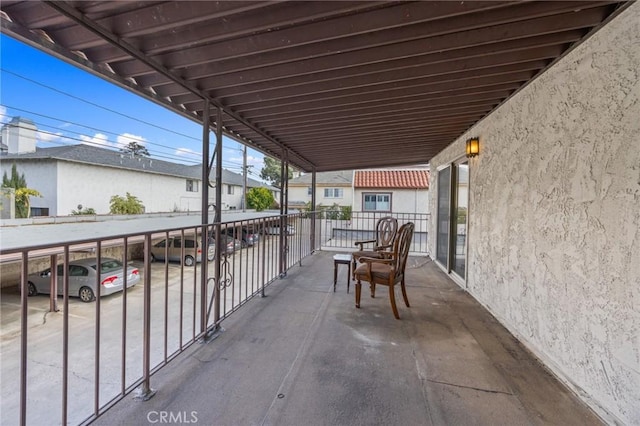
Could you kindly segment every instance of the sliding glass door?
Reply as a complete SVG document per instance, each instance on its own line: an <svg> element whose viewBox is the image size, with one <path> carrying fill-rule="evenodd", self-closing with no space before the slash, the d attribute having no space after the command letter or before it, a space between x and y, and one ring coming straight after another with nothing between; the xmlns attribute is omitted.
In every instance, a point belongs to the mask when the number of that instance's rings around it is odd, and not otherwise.
<svg viewBox="0 0 640 426"><path fill-rule="evenodd" d="M436 259L446 271L459 276L464 281L466 277L467 232L469 173L469 167L466 159L459 162L448 165L438 171L437 197L437 228Z"/></svg>
<svg viewBox="0 0 640 426"><path fill-rule="evenodd" d="M438 172L438 181L437 186L438 190L437 223L437 239L436 260L449 270L449 265L448 261L449 257L450 228L451 188L451 166L448 166Z"/></svg>

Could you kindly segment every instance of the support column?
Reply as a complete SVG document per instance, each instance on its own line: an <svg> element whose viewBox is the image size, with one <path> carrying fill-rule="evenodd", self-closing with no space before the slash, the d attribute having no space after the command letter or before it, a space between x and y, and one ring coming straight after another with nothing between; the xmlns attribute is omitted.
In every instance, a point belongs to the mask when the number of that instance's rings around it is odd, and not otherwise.
<svg viewBox="0 0 640 426"><path fill-rule="evenodd" d="M286 167L284 158L286 153L283 149L281 162L280 185L280 207L279 230L279 263L278 261L279 269L279 275L282 279L286 275L285 262L285 237L286 239L285 228L286 224L284 215L285 213L285 207L286 199L285 192L286 190L285 185Z"/></svg>
<svg viewBox="0 0 640 426"><path fill-rule="evenodd" d="M311 222L311 228L310 226L311 234L311 253L315 252L316 246L316 185L316 171L315 166L312 171L311 196L310 214Z"/></svg>
<svg viewBox="0 0 640 426"><path fill-rule="evenodd" d="M242 204L242 211L246 213L247 185L248 174L247 157L247 146L243 144L243 190L242 195L243 193Z"/></svg>
<svg viewBox="0 0 640 426"><path fill-rule="evenodd" d="M207 326L207 307L208 291L207 287L208 281L208 261L207 257L208 249L208 231L209 215L208 211L209 203L209 170L208 166L209 160L209 145L210 123L210 104L208 100L205 100L203 115L202 155L202 181L201 185L202 189L201 208L201 240L200 247L202 247L203 252L200 271L201 284L200 323L200 332L205 334Z"/></svg>
<svg viewBox="0 0 640 426"><path fill-rule="evenodd" d="M220 291L221 265L221 260L222 256L226 255L225 245L221 243L221 228L220 224L221 220L222 192L222 149L223 141L222 137L223 119L223 110L218 106L216 120L216 149L215 153L216 159L216 186L214 230L214 236L216 247L214 291L214 323L218 324L221 316ZM215 330L219 330L219 325L215 325Z"/></svg>

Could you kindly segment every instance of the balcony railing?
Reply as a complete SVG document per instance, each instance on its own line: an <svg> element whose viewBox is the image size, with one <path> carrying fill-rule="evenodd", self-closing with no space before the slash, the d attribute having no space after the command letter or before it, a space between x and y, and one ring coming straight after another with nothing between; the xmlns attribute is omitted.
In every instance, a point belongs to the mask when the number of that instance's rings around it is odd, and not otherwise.
<svg viewBox="0 0 640 426"><path fill-rule="evenodd" d="M144 400L154 395L150 376L193 344L215 338L225 320L255 296L264 296L269 285L320 247L349 249L358 239L367 238L379 215L353 215L349 220L329 218L310 213L288 215L112 236L107 238L78 240L67 244L52 244L0 251L0 260L18 263L20 270L20 292L4 296L2 326L2 397L1 424L84 424L95 419L124 397L135 391L136 397ZM123 263L122 291L103 296L114 277L104 277L101 265L110 257ZM425 234L414 247L417 253L426 250L426 215L401 215L398 222L415 221L417 229L423 229ZM76 276L71 268L78 259L95 258L95 270L92 276ZM27 297L35 279L48 281L48 288L39 292L60 295ZM87 303L79 299L79 286L90 288L95 298ZM141 280L131 287L129 280L137 276ZM175 257L178 261L166 260Z"/></svg>
<svg viewBox="0 0 640 426"><path fill-rule="evenodd" d="M381 217L392 216L398 220L398 228L409 221L415 223L415 229L410 250L413 255L428 255L427 243L429 214L409 213L359 212L345 213L339 210L325 210L316 214L321 231L321 248L327 250L341 250L354 251L355 241L375 240L375 231L376 223Z"/></svg>

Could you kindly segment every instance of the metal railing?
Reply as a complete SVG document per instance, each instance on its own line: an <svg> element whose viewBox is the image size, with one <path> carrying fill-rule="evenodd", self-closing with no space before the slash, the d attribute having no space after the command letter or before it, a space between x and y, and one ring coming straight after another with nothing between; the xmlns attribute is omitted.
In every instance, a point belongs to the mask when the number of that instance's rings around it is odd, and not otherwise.
<svg viewBox="0 0 640 426"><path fill-rule="evenodd" d="M385 214L354 213L347 219L335 218L327 211L267 217L255 219L120 235L0 251L0 262L16 262L20 267L20 288L16 295L3 295L1 386L0 424L85 424L95 419L127 395L135 391L136 397L144 401L154 395L151 376L196 342L206 341L215 336L224 320L256 296L264 296L269 285L320 247L331 250L353 250L355 241L374 238L375 222ZM100 264L107 258L118 258L124 267L122 291L103 296L105 289ZM408 221L415 222L417 231L412 251L426 254L426 232L428 215L396 214L400 225ZM29 297L30 283L46 268L51 272L44 279L48 280L48 293L60 295ZM82 258L95 258L95 273L93 277L75 277L69 266ZM96 298L88 303L79 300L78 279L83 279L83 286L92 288ZM131 287L128 277L135 269L141 280Z"/></svg>
<svg viewBox="0 0 640 426"><path fill-rule="evenodd" d="M430 218L430 214L410 213L355 212L347 214L338 210L325 210L317 214L320 228L321 248L325 250L337 250L354 251L356 241L375 240L376 223L381 217L392 216L398 220L398 227L408 222L414 222L415 228L410 250L412 255L428 255L428 222Z"/></svg>
<svg viewBox="0 0 640 426"><path fill-rule="evenodd" d="M13 304L5 299L2 306L13 306L13 310L3 312L2 347L2 395L0 424L84 424L93 420L131 392L144 401L152 396L151 376L191 345L214 336L223 321L254 297L264 295L266 287L315 251L312 215L294 214L209 225L112 236L107 238L79 240L66 244L52 244L0 251L0 261L20 263L20 289ZM117 258L123 265L123 290L107 296L100 265L108 258ZM71 271L58 276L57 271L70 271L70 265L81 258L96 258L94 276L75 277ZM48 280L47 292L61 296L29 297L30 283L37 278ZM78 299L77 283L81 280L81 285L92 289L95 299L86 304ZM138 271L140 282L129 287L129 275L134 269ZM40 276L47 267L51 273ZM173 254L179 262L169 261Z"/></svg>

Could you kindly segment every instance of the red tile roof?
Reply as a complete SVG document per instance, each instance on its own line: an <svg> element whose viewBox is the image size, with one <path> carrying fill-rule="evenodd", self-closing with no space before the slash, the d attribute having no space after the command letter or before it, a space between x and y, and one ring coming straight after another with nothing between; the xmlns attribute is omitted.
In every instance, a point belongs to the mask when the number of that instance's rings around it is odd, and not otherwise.
<svg viewBox="0 0 640 426"><path fill-rule="evenodd" d="M355 171L354 188L395 188L418 189L429 189L429 172L425 170L380 170L376 171Z"/></svg>

